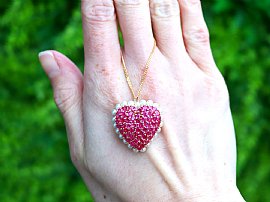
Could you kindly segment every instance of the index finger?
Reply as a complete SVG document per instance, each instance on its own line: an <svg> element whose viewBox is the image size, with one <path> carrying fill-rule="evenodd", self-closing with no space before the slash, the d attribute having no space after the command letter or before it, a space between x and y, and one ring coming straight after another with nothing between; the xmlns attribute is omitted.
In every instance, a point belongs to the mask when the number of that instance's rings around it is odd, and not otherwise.
<svg viewBox="0 0 270 202"><path fill-rule="evenodd" d="M82 0L81 8L82 12L83 29L84 39L85 63L85 69L84 71L85 75L86 80L94 68L113 68L120 58L120 46L118 36L118 31L117 27L115 10L114 5L112 0Z"/></svg>

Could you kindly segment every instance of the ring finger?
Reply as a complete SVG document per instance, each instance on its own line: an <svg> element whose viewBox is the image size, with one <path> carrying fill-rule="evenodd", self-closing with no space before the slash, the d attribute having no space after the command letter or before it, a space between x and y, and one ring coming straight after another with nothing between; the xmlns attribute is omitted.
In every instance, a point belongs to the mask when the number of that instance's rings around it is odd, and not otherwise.
<svg viewBox="0 0 270 202"><path fill-rule="evenodd" d="M180 10L179 5L177 0L150 0L150 5L152 21L153 25L154 35L157 41L157 44L161 52L168 57L176 58L179 57L179 53L187 54L186 52L182 36L181 26L180 19Z"/></svg>
<svg viewBox="0 0 270 202"><path fill-rule="evenodd" d="M118 19L121 29L123 35L124 43L124 50L127 55L132 55L132 58L136 60L145 60L148 56L151 51L153 44L153 35L152 30L150 13L149 6L149 1L145 0L115 0L115 5Z"/></svg>

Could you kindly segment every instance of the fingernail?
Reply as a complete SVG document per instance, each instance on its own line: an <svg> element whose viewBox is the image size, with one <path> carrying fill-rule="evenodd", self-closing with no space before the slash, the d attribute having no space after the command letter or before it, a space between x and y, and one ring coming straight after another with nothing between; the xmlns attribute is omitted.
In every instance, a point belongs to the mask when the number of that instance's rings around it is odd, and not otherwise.
<svg viewBox="0 0 270 202"><path fill-rule="evenodd" d="M50 51L43 51L38 54L39 58L45 55L49 55L53 57L54 57L52 52Z"/></svg>
<svg viewBox="0 0 270 202"><path fill-rule="evenodd" d="M55 60L53 53L50 51L43 51L38 54L40 62L43 68L47 75L51 78L55 76L59 73L59 67L56 61Z"/></svg>

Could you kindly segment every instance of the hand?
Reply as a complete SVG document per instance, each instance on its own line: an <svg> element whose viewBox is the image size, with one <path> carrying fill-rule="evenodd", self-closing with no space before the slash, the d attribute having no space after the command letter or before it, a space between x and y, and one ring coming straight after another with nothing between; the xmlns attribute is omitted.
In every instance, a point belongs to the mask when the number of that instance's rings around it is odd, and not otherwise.
<svg viewBox="0 0 270 202"><path fill-rule="evenodd" d="M45 51L40 54L40 61L52 84L54 92L54 99L64 118L67 130L71 156L72 161L77 168L96 201L234 201L243 201L241 196L236 186L236 149L234 129L230 109L228 91L223 78L217 68L212 56L207 28L203 16L199 0L149 0L114 0L83 0L82 5L85 57L84 76L79 70L68 58L56 51ZM159 137L153 141L146 153L135 153L128 149L117 137L113 129L111 119L111 111L117 103L127 100L132 100L124 75L121 62L121 50L118 38L117 19L122 31L125 45L122 51L135 88L137 90L145 63L151 51L155 37L157 45L142 92L142 99L151 99L160 104L163 111L164 126Z"/></svg>

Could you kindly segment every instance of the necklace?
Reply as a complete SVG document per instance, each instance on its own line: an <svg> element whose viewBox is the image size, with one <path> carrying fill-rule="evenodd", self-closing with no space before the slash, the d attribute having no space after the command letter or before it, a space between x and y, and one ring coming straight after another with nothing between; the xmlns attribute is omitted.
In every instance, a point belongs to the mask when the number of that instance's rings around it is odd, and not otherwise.
<svg viewBox="0 0 270 202"><path fill-rule="evenodd" d="M160 131L163 124L159 105L151 100L140 100L141 93L143 85L146 79L150 63L152 59L156 46L156 41L154 41L154 45L152 50L146 63L142 77L140 83L137 95L136 95L131 81L128 72L123 55L121 57L122 64L125 77L130 90L134 99L133 101L124 101L116 105L112 112L113 117L112 119L114 128L116 133L123 142L125 144L127 144L128 148L133 150L135 152L145 152L147 148Z"/></svg>

